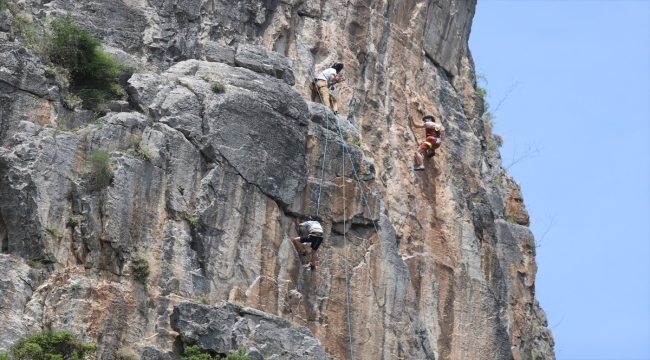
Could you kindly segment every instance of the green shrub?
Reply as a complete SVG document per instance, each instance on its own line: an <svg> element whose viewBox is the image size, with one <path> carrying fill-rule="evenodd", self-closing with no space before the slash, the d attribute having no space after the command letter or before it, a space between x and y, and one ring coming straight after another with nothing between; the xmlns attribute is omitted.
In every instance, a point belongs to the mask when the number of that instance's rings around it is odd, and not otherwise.
<svg viewBox="0 0 650 360"><path fill-rule="evenodd" d="M141 135L132 135L130 139L131 145L132 146L134 155L143 160L151 162L154 157L154 153L152 149L147 146L143 146L141 143L142 140Z"/></svg>
<svg viewBox="0 0 650 360"><path fill-rule="evenodd" d="M197 300L200 302L206 305L210 305L210 302L208 298L204 296L199 296L198 295Z"/></svg>
<svg viewBox="0 0 650 360"><path fill-rule="evenodd" d="M224 359L227 360L249 360L251 359L247 356L245 356L245 352L244 348L239 348L237 352L232 352Z"/></svg>
<svg viewBox="0 0 650 360"><path fill-rule="evenodd" d="M27 261L26 259L26 264L31 267L35 269L41 269L45 266L44 265L41 259L28 259Z"/></svg>
<svg viewBox="0 0 650 360"><path fill-rule="evenodd" d="M213 92L218 94L227 92L226 91L226 86L223 82L219 81L215 81L211 83L211 88Z"/></svg>
<svg viewBox="0 0 650 360"><path fill-rule="evenodd" d="M69 360L82 360L87 358L97 351L97 344L85 344L68 332L57 332L45 331L19 340L9 349L9 353L0 355L0 360Z"/></svg>
<svg viewBox="0 0 650 360"><path fill-rule="evenodd" d="M13 8L12 4L8 1L10 0L0 0L0 10L9 10Z"/></svg>
<svg viewBox="0 0 650 360"><path fill-rule="evenodd" d="M52 227L46 227L46 229L45 229L47 233L55 237L58 237L59 235L58 230L56 228Z"/></svg>
<svg viewBox="0 0 650 360"><path fill-rule="evenodd" d="M504 186L503 182L501 180L497 179L493 181L495 182L494 183L499 187L503 188Z"/></svg>
<svg viewBox="0 0 650 360"><path fill-rule="evenodd" d="M9 241L8 236L6 236L2 239L1 252L4 253L9 253Z"/></svg>
<svg viewBox="0 0 650 360"><path fill-rule="evenodd" d="M132 262L133 276L136 280L144 283L149 275L150 273L150 269L149 264L147 260L142 253L135 253L131 259Z"/></svg>
<svg viewBox="0 0 650 360"><path fill-rule="evenodd" d="M183 355L184 355L182 359L185 360L213 360L212 356L206 353L201 353L201 351L197 345L192 345L194 346L189 346L184 349Z"/></svg>
<svg viewBox="0 0 650 360"><path fill-rule="evenodd" d="M354 144L359 147L361 147L361 141L355 141Z"/></svg>
<svg viewBox="0 0 650 360"><path fill-rule="evenodd" d="M66 221L66 226L74 228L75 227L84 219L83 216L79 215L73 215L69 217L68 217Z"/></svg>
<svg viewBox="0 0 650 360"><path fill-rule="evenodd" d="M96 189L100 189L108 186L113 178L114 173L109 161L109 155L107 152L99 151L94 151L91 153L90 164L90 171L91 183Z"/></svg>
<svg viewBox="0 0 650 360"><path fill-rule="evenodd" d="M198 220L196 216L188 214L187 215L186 213L185 218L188 222L191 228L195 228L198 224Z"/></svg>
<svg viewBox="0 0 650 360"><path fill-rule="evenodd" d="M124 95L123 90L119 85L119 81L122 74L122 65L100 47L101 42L91 33L76 23L69 14L64 18L55 20L50 23L52 33L45 50L47 58L52 64L65 68L70 74L70 91L83 100L84 106L92 107L101 102L122 97Z"/></svg>
<svg viewBox="0 0 650 360"><path fill-rule="evenodd" d="M32 296L30 295L26 295L25 298L26 302L30 302L32 298Z"/></svg>
<svg viewBox="0 0 650 360"><path fill-rule="evenodd" d="M477 86L476 88L476 92L483 98L487 96L487 90L484 88Z"/></svg>
<svg viewBox="0 0 650 360"><path fill-rule="evenodd" d="M508 216L506 220L509 223L516 223L516 219L512 216Z"/></svg>

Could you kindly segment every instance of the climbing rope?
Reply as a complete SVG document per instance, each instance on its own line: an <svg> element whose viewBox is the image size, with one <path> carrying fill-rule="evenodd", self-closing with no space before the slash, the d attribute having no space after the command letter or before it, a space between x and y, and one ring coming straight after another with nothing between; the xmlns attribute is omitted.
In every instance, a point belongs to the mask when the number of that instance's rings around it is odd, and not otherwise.
<svg viewBox="0 0 650 360"><path fill-rule="evenodd" d="M343 204L343 228L344 250L344 259L346 295L346 309L349 343L351 360L354 360L354 354L352 340L352 336L350 316L350 305L349 294L348 271L347 241L346 230L346 212L345 189L345 154L347 150L346 145L343 139L338 120L338 116L335 114L342 142L342 182ZM325 134L325 142L319 190L317 201L317 216L319 212L322 188L324 177L324 173L325 161L327 153L327 143L329 132L329 117L328 112L321 95L319 91L317 92L325 111L326 117L327 130ZM302 42L296 32L294 30L294 34L299 45L310 55L311 59L310 73L313 79L316 77L313 69L314 65L314 60L313 56Z"/></svg>
<svg viewBox="0 0 650 360"><path fill-rule="evenodd" d="M325 140L323 156L321 171L321 175L318 194L317 201L317 206L316 215L319 215L320 205L322 192L322 188L324 177L324 171L326 159L328 143L329 133L329 116L327 111L325 111L326 117L326 125ZM306 47L301 41L296 32L294 30L294 34L298 43L305 53L306 52L310 57L311 61L309 68L309 72L312 79L316 78L314 67L315 60L313 56ZM322 104L323 101L319 91L318 94Z"/></svg>
<svg viewBox="0 0 650 360"><path fill-rule="evenodd" d="M346 310L349 340L350 352L351 359L354 360L354 355L352 341L352 336L350 316L350 303L348 275L348 265L346 219L345 178L345 158L347 153L348 159L359 188L362 198L371 220L376 234L379 236L379 232L374 215L371 210L361 182L356 170L351 154L348 150L342 132L338 115L334 114L342 146L342 186L343 208L343 227L345 278L346 288ZM325 110L327 131L325 135L325 142L317 204L317 216L319 211L322 189L324 178L324 171L327 148L329 129L329 118L327 108L319 91L317 91L320 100ZM303 51L309 54L312 61L309 69L312 78L316 78L313 70L314 58L300 39L294 30L294 34L299 45ZM402 298L402 305L406 314L409 315L405 298ZM393 271L389 271L394 284L397 289L397 280ZM421 283L421 259L419 265L419 277ZM417 218L417 203L415 203L416 220ZM423 351L421 342L419 351ZM422 244L420 242L420 254Z"/></svg>

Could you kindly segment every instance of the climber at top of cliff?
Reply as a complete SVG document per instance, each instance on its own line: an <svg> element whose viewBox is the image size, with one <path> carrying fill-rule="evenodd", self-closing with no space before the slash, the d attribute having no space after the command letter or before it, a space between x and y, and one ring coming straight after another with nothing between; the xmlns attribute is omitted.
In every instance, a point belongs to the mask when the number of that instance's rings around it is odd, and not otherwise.
<svg viewBox="0 0 650 360"><path fill-rule="evenodd" d="M327 107L330 107L336 115L338 110L337 102L333 94L331 93L330 88L333 90L333 85L345 81L345 78L339 73L344 69L344 64L340 62L335 62L331 67L326 69L319 74L312 84L312 101L316 100L319 94L323 104Z"/></svg>
<svg viewBox="0 0 650 360"><path fill-rule="evenodd" d="M442 125L435 123L435 119L433 115L427 115L423 117L421 123L416 122L410 114L408 117L411 121L414 128L425 128L425 140L419 145L418 149L414 152L416 161L419 165L413 169L420 172L425 170L423 157L425 153L430 158L435 156L435 149L439 148L442 140L442 133L444 132L444 128Z"/></svg>
<svg viewBox="0 0 650 360"><path fill-rule="evenodd" d="M310 265L311 270L315 270L316 265L318 258L318 250L323 240L323 230L320 222L322 219L315 215L307 216L307 221L300 223L298 218L296 218L296 227L298 230L301 226L306 230L307 234L306 236L300 236L293 239L294 244L296 247L300 256L302 257L306 256L306 252L302 244L303 243L311 243L311 247L312 251Z"/></svg>

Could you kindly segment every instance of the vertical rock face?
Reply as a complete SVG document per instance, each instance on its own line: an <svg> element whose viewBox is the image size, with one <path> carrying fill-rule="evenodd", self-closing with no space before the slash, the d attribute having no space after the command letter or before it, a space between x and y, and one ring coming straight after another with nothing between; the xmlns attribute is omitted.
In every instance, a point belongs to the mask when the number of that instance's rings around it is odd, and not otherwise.
<svg viewBox="0 0 650 360"><path fill-rule="evenodd" d="M68 111L60 105L58 89L37 56L13 38L8 11L1 14L0 40L0 232L4 248L0 258L0 329L0 350L38 329L66 330L99 344L98 359L112 359L121 349L131 348L143 359L176 359L180 341L220 353L219 333L207 338L186 326L226 327L226 317L253 358L268 359L285 353L345 359L554 359L553 342L544 313L535 298L535 243L519 186L503 169L488 126L482 119L483 100L477 93L473 62L467 44L475 7L474 0L390 1L266 1L94 0L81 2L26 0L15 5L36 27L47 17L68 14L95 33L109 50L144 69L130 78L128 92L133 112L110 112L96 119L90 111ZM324 219L325 240L315 272L304 267L292 243L295 217L318 212ZM319 66L344 61L346 80L335 92L340 104L339 116L308 100L313 58ZM445 138L435 157L425 160L425 172L414 174L412 155L424 135L409 125L407 113L416 118L432 113L446 126ZM106 153L114 175L109 184L99 184L91 159L98 153ZM145 281L136 280L131 261L137 252L146 258L152 271ZM239 304L210 307L182 301L199 299L213 304L224 301ZM218 80L226 85L226 93L214 93L210 85ZM275 333L288 348L275 346Z"/></svg>

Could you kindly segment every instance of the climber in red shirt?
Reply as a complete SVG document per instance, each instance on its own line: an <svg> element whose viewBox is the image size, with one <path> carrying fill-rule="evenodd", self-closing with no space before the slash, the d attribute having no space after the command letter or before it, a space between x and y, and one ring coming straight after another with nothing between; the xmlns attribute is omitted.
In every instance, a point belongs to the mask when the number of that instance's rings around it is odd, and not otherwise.
<svg viewBox="0 0 650 360"><path fill-rule="evenodd" d="M413 169L419 171L424 171L424 154L428 152L427 157L431 157L435 156L435 149L439 148L442 140L442 133L445 131L443 126L434 122L435 118L431 115L424 116L421 123L416 123L414 119L409 114L408 117L411 121L414 128L425 128L426 136L425 141L421 143L415 153L415 158L418 166Z"/></svg>

